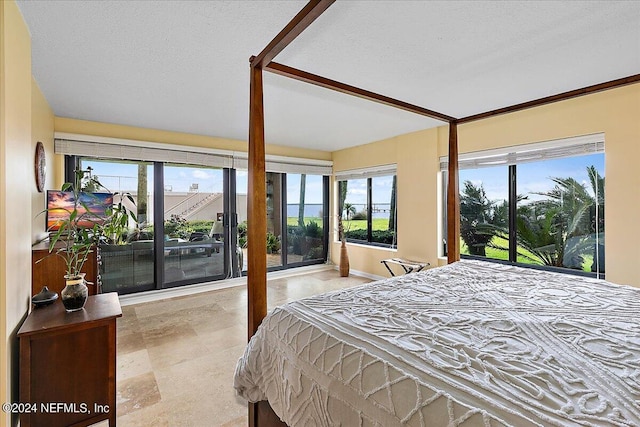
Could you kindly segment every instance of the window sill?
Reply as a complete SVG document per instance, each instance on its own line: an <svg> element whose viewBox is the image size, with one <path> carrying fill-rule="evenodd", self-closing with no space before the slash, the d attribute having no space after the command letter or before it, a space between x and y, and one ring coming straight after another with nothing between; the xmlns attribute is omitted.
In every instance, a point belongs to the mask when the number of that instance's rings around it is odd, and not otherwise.
<svg viewBox="0 0 640 427"><path fill-rule="evenodd" d="M383 246L374 244L364 243L359 243L346 241L346 245L349 246L365 248L380 250L396 253L398 251L397 247L393 248L389 246ZM338 241L334 241L334 243L340 245L342 241L336 240Z"/></svg>

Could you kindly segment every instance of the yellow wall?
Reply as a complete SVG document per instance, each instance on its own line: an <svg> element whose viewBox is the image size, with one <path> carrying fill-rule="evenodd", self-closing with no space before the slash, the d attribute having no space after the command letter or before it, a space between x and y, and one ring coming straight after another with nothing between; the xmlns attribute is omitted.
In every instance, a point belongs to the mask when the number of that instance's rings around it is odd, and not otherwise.
<svg viewBox="0 0 640 427"><path fill-rule="evenodd" d="M430 174L429 171L435 171L439 168L438 149L438 129L431 129L395 137L383 141L333 152L334 171L341 171L397 163L398 250L353 244L348 244L350 267L355 270L386 277L388 273L380 261L395 256L411 259L426 260L434 266L437 260L437 228L428 225L437 224L438 212L437 206L438 188L432 181L436 178L436 173ZM331 258L335 265L339 263L339 243L333 241L331 245ZM334 197L333 206L337 203Z"/></svg>
<svg viewBox="0 0 640 427"><path fill-rule="evenodd" d="M18 345L16 333L29 308L31 273L31 201L35 186L31 129L31 43L28 30L14 1L1 1L0 6L0 218L0 337L3 346L0 352L0 403L18 401L17 351ZM11 417L3 411L0 415L0 426L11 425Z"/></svg>
<svg viewBox="0 0 640 427"><path fill-rule="evenodd" d="M640 245L640 228L636 224L640 210L640 172L637 165L640 154L640 83L566 101L459 126L458 133L461 153L465 152L532 142L550 140L602 132L605 134L605 147L606 203L605 216L606 276L609 281L640 287ZM441 141L440 152L446 153L445 141Z"/></svg>
<svg viewBox="0 0 640 427"><path fill-rule="evenodd" d="M61 184L54 182L54 173L55 169L54 160L54 141L53 143L54 116L51 109L39 88L36 81L32 77L32 152L35 153L35 146L38 141L42 142L45 148L46 160L46 176L44 188L45 190L41 193L36 191L31 193L32 225L32 243L46 236L45 215L41 213L45 207L46 189L60 188ZM32 178L35 185L35 178Z"/></svg>
<svg viewBox="0 0 640 427"><path fill-rule="evenodd" d="M638 167L640 152L640 83L612 90L458 126L459 148L461 153L603 132L605 136L606 214L606 280L640 287L640 228L636 224L640 207L640 171ZM398 162L398 256L426 260L436 266L440 239L437 202L440 185L438 157L447 155L448 127L444 126L433 130L419 132L332 153L336 171ZM379 260L391 256L392 251L348 244L352 269L388 276L379 264ZM339 263L338 243L332 243L332 262Z"/></svg>

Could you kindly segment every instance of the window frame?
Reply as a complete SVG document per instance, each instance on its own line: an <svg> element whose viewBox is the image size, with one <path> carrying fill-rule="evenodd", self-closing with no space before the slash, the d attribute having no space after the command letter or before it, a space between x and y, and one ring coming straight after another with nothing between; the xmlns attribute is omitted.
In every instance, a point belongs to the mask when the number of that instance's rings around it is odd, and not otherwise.
<svg viewBox="0 0 640 427"><path fill-rule="evenodd" d="M365 210L367 214L367 233L367 240L356 239L352 238L345 238L346 243L358 244L377 247L394 249L398 249L398 237L397 233L398 215L397 209L398 203L397 173L394 164L392 167L388 166L374 169L370 172L367 170L360 170L357 172L344 172L340 174L336 174L336 192L339 198L341 183L350 180L362 180L366 179L366 191L367 197ZM373 219L372 215L373 197L373 178L388 177L392 179L395 186L394 238L394 243L390 244L373 241ZM342 214L339 199L336 208L336 218ZM336 233L336 242L339 242L339 237Z"/></svg>
<svg viewBox="0 0 640 427"><path fill-rule="evenodd" d="M152 290L171 288L222 280L226 278L247 276L245 271L236 256L228 255L236 253L238 232L237 179L237 168L217 168L223 170L223 186L224 226L229 238L225 240L224 275L181 280L165 284L164 234L164 214L163 197L154 197L154 225L153 263L154 283L128 287L122 291L121 295ZM329 251L329 213L330 188L329 179L330 175L326 173L328 165L312 166L311 161L303 166L284 163L285 157L280 157L281 162L277 164L281 171L275 172L282 176L280 185L282 194L281 204L275 208L282 210L282 227L286 230L286 181L287 175L299 173L296 168L321 177L322 181L322 212L323 232L321 237L323 244L322 257L296 262L288 262L286 250L286 231L282 236L283 251L281 250L282 264L268 269L274 271L326 263ZM74 171L80 167L82 160L137 162L142 160L88 155L64 154L65 166L64 170L66 182L72 181L68 178L74 176ZM166 166L175 166L212 167L207 165L195 165L157 161L147 161L153 168L153 194L164 194L164 174ZM283 170L292 169L288 172Z"/></svg>
<svg viewBox="0 0 640 427"><path fill-rule="evenodd" d="M517 249L518 245L516 224L517 218L517 165L527 163L540 163L551 160L587 155L600 154L605 155L604 144L604 134L594 134L555 141L548 141L469 153L461 155L459 161L459 169L480 169L496 163L506 164L508 168L507 176L508 182L508 245L509 259L505 260L466 254L459 255L463 259L473 259L541 270L601 279L606 279L606 273L599 270L594 272L554 266L522 263L517 261ZM447 176L448 156L440 158L442 185L442 224L443 230L447 230L447 191L448 183ZM445 233L442 248L444 256L447 256L447 242ZM530 160L529 157L533 157L531 153L541 157ZM485 163L487 159L491 159L490 163Z"/></svg>

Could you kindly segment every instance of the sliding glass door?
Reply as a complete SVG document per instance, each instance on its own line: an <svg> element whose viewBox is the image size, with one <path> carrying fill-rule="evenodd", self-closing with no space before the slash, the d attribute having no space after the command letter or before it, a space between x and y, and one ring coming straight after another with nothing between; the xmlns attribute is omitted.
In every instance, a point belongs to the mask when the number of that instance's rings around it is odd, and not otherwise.
<svg viewBox="0 0 640 427"><path fill-rule="evenodd" d="M137 222L132 221L124 244L101 244L102 262L101 273L104 291L123 294L154 289L159 289L240 276L246 270L247 208L247 171L185 164L116 160L76 157L69 159L68 169L91 169L91 173L111 192L131 194L136 205ZM321 175L268 172L266 176L267 234L264 238L268 269L273 270L324 262L327 257L328 225L328 176Z"/></svg>
<svg viewBox="0 0 640 427"><path fill-rule="evenodd" d="M310 264L323 263L327 257L328 225L328 191L329 181L328 176L290 173L267 172L266 177L267 233L265 240L268 270L274 270ZM248 225L246 221L247 205L247 171L238 171L236 200L239 223L238 230L239 242L246 260L246 238ZM242 270L246 272L246 261Z"/></svg>
<svg viewBox="0 0 640 427"><path fill-rule="evenodd" d="M103 292L117 292L121 294L221 279L229 277L228 249L224 240L225 229L223 220L225 210L224 169L198 166L144 162L106 160L86 158L80 158L77 166L83 170L90 168L92 173L108 191L119 197L127 193L131 194L136 205L137 223L130 224L125 244L101 244L101 272ZM161 197L153 196L161 193Z"/></svg>
<svg viewBox="0 0 640 427"><path fill-rule="evenodd" d="M122 161L81 158L78 167L84 171L90 168L92 175L108 190L100 189L84 188L85 191L108 191L116 194L116 203L125 194L130 193L136 205L135 210L138 222L129 224L129 231L127 235L125 244L101 244L101 276L103 292L117 292L121 294L153 289L155 288L155 263L153 222L155 201L154 192L154 163L146 162Z"/></svg>
<svg viewBox="0 0 640 427"><path fill-rule="evenodd" d="M326 209L324 198L326 194L325 183L325 177L319 175L297 174L287 174L286 181L286 195L287 199L286 208L287 233L286 237L287 247L286 255L288 264L298 264L326 259L327 250L326 245L326 238L328 234L328 222L325 215Z"/></svg>
<svg viewBox="0 0 640 427"><path fill-rule="evenodd" d="M163 173L164 179L164 190L163 271L163 288L197 281L222 279L228 276L225 266L224 217L224 202L223 169L200 166L165 164Z"/></svg>

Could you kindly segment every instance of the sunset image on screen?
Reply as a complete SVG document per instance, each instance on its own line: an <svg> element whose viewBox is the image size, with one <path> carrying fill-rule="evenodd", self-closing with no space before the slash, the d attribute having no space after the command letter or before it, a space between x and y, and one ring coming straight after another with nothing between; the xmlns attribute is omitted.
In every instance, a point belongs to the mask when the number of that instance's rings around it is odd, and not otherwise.
<svg viewBox="0 0 640 427"><path fill-rule="evenodd" d="M76 208L78 212L77 215L82 218L78 223L79 227L90 228L95 224L101 222L101 218L104 218L107 209L113 205L113 195L109 193L80 193L80 202ZM51 231L56 231L59 227L59 222L68 218L74 207L74 196L72 192L54 191L47 191L47 229Z"/></svg>

